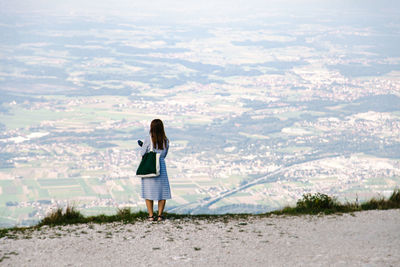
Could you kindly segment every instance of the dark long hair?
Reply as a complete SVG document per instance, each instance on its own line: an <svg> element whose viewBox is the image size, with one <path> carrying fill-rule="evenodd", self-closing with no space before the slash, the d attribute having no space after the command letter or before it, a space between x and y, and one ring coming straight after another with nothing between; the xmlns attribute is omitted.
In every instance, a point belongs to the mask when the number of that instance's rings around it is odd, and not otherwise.
<svg viewBox="0 0 400 267"><path fill-rule="evenodd" d="M151 122L150 129L150 134L154 148L160 149L164 149L165 147L166 142L167 138L165 134L163 123L160 119L155 119Z"/></svg>

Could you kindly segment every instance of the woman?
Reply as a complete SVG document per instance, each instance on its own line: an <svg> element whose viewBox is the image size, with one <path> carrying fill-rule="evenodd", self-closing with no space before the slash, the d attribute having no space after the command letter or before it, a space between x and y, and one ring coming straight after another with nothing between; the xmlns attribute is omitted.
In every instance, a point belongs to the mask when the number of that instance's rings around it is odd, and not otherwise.
<svg viewBox="0 0 400 267"><path fill-rule="evenodd" d="M160 176L153 178L142 178L142 196L145 200L149 215L148 220L153 221L155 220L153 213L153 205L155 200L158 201L158 214L157 221L163 221L163 212L166 202L166 200L171 198L170 187L166 167L165 160L169 147L169 141L166 137L163 124L160 119L155 119L151 122L150 129L150 134L143 143L139 140L138 142L141 147L141 156L150 151L151 144L152 144L156 153L160 153Z"/></svg>

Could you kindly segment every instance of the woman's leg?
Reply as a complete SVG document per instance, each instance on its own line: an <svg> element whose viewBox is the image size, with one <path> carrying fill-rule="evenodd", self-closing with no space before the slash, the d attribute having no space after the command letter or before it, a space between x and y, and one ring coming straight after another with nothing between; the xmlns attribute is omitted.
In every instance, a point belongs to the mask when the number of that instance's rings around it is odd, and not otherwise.
<svg viewBox="0 0 400 267"><path fill-rule="evenodd" d="M153 215L153 205L154 201L153 200L145 199L146 205L148 210L149 216L150 217L154 216Z"/></svg>
<svg viewBox="0 0 400 267"><path fill-rule="evenodd" d="M158 216L162 216L166 202L166 200L159 200L158 203Z"/></svg>

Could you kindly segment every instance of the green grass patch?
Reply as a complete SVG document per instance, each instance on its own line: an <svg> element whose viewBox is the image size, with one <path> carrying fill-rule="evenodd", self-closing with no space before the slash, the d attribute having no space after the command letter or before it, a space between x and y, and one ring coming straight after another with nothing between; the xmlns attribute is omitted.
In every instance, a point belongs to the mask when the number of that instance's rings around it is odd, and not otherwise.
<svg viewBox="0 0 400 267"><path fill-rule="evenodd" d="M193 194L189 195L183 195L182 198L183 198L190 203L193 202L195 202L203 198L204 197L205 197L204 195L196 194Z"/></svg>
<svg viewBox="0 0 400 267"><path fill-rule="evenodd" d="M380 178L374 177L376 178L371 178L364 183L367 185L380 185L382 186L387 184L387 180L385 178L379 177Z"/></svg>
<svg viewBox="0 0 400 267"><path fill-rule="evenodd" d="M71 186L75 186L79 185L79 183L76 179L72 178L63 178L59 179L38 179L37 181L40 186L45 187L56 187Z"/></svg>
<svg viewBox="0 0 400 267"><path fill-rule="evenodd" d="M38 189L37 190L39 198L40 199L45 199L50 198L50 197L49 193L47 189L40 188Z"/></svg>
<svg viewBox="0 0 400 267"><path fill-rule="evenodd" d="M63 188L50 188L49 187L48 192L51 198L52 197L59 199L73 199L76 197L83 196L85 195L84 192L80 186L73 186L75 187Z"/></svg>
<svg viewBox="0 0 400 267"><path fill-rule="evenodd" d="M4 194L0 194L0 205L2 205L6 203L7 202L19 202L21 197L21 195L12 195Z"/></svg>
<svg viewBox="0 0 400 267"><path fill-rule="evenodd" d="M77 181L79 184L81 188L84 192L84 195L87 196L95 196L96 194L92 189L86 182L84 179L77 179Z"/></svg>
<svg viewBox="0 0 400 267"><path fill-rule="evenodd" d="M19 107L15 107L11 109L9 114L0 114L0 122L6 125L7 129L24 128L26 127L39 125L44 120L48 121L52 121L56 120L61 119L66 116L64 112L55 112L51 110L44 109L34 110L30 110L23 108Z"/></svg>

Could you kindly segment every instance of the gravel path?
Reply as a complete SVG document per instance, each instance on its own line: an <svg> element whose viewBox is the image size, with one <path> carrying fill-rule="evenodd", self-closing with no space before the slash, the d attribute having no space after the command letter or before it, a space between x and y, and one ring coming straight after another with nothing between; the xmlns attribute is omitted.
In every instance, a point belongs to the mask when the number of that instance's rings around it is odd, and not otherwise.
<svg viewBox="0 0 400 267"><path fill-rule="evenodd" d="M132 224L113 223L100 225L96 224L67 226L50 228L45 227L37 231L31 231L17 234L14 238L6 237L0 239L0 265L5 266L108 266L112 265L123 266L292 266L400 266L400 210L389 210L387 211L368 211L351 214L322 216L273 216L268 218L230 219L226 222L201 220L167 220L161 223L139 222Z"/></svg>

